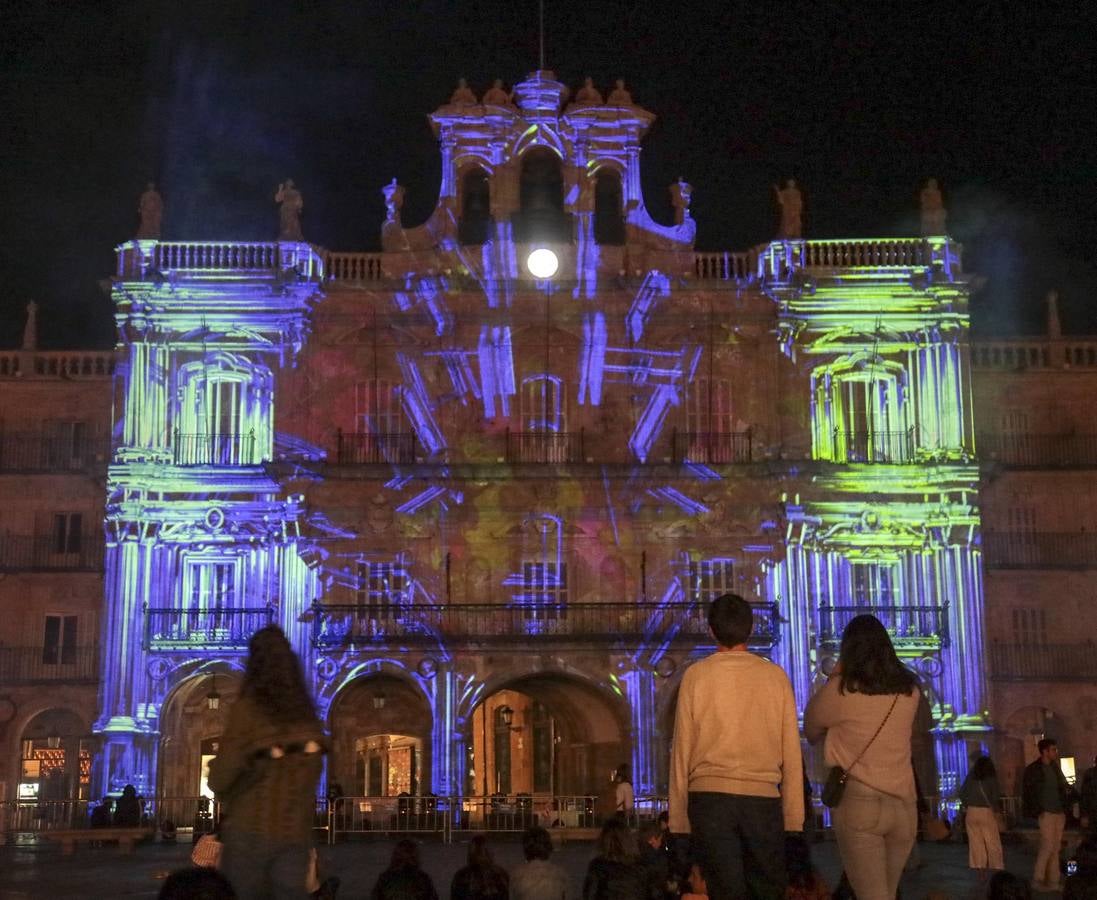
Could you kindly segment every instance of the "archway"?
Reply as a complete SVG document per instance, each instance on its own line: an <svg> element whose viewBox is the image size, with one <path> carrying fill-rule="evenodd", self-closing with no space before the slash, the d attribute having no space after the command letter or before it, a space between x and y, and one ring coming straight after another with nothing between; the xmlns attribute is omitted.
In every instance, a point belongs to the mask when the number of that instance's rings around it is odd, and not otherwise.
<svg viewBox="0 0 1097 900"><path fill-rule="evenodd" d="M432 714L427 700L414 684L403 678L385 674L378 674L357 679L341 691L331 705L330 724L333 744L328 773L329 790L335 784L346 795L374 797L429 794L432 790L431 769L431 744Z"/></svg>
<svg viewBox="0 0 1097 900"><path fill-rule="evenodd" d="M570 243L572 236L572 221L564 211L564 187L560 160L553 151L545 147L533 147L522 156L520 174L520 208L513 218L514 241L521 243L548 242Z"/></svg>
<svg viewBox="0 0 1097 900"><path fill-rule="evenodd" d="M594 198L594 235L596 243L600 245L620 245L625 243L625 224L623 198L621 179L617 172L608 168L601 168L596 175Z"/></svg>
<svg viewBox="0 0 1097 900"><path fill-rule="evenodd" d="M35 715L23 729L20 745L21 749L20 772L16 800L45 802L89 800L91 767L94 741L87 732L87 728L78 715L68 709L54 708Z"/></svg>
<svg viewBox="0 0 1097 900"><path fill-rule="evenodd" d="M489 239L491 231L490 186L488 174L483 168L476 166L468 171L462 176L460 184L460 215L458 227L459 242L464 245L482 245Z"/></svg>
<svg viewBox="0 0 1097 900"><path fill-rule="evenodd" d="M578 678L560 673L540 673L510 680L479 703L469 718L465 789L467 796L595 796L607 785L617 767L632 760L625 709L596 687Z"/></svg>
<svg viewBox="0 0 1097 900"><path fill-rule="evenodd" d="M207 783L209 761L218 753L220 738L227 720L227 712L238 695L240 675L226 668L200 672L180 682L163 705L160 720L160 746L158 772L158 795L165 798L179 798L214 797Z"/></svg>
<svg viewBox="0 0 1097 900"><path fill-rule="evenodd" d="M1058 742L1061 758L1070 758L1074 755L1069 724L1056 711L1039 705L1032 705L1018 708L1003 721L997 740L998 757L995 761L1000 782L1004 789L1020 795L1023 768L1039 756L1038 743L1045 738L1053 738Z"/></svg>

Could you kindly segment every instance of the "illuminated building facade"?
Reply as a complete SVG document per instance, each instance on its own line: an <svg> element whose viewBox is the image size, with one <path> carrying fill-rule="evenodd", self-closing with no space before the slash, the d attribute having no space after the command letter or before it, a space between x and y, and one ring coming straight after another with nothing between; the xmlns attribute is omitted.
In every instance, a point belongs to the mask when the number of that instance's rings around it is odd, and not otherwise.
<svg viewBox="0 0 1097 900"><path fill-rule="evenodd" d="M121 246L113 290L120 341L114 396L114 452L107 477L105 580L94 793L133 783L145 794L192 796L203 790L201 761L213 754L253 630L271 621L283 626L300 654L334 744L326 776L352 795L595 793L618 764L629 763L638 795L663 793L676 688L688 663L713 649L704 619L707 600L733 589L756 604L755 649L787 668L801 704L832 664L843 626L857 612L874 611L927 686L934 720L934 757L917 761L925 779L950 795L990 730L979 491L967 294L958 246L946 237L834 241L779 240L743 253L697 253L685 182L672 185L676 222L653 222L639 188L640 141L654 116L632 104L565 105L563 84L537 72L499 104L448 103L430 117L441 147L443 181L435 213L415 228L401 223L402 187L389 184L381 253L332 253L301 243L131 241ZM530 277L523 262L535 246L554 250L560 269L550 280Z"/></svg>

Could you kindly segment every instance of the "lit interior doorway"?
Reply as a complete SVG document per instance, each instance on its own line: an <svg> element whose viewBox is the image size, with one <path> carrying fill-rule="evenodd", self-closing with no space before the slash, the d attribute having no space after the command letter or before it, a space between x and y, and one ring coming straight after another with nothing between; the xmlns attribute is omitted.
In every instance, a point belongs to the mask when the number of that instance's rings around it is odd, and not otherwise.
<svg viewBox="0 0 1097 900"><path fill-rule="evenodd" d="M16 799L42 802L84 800L89 799L91 766L94 743L77 716L68 710L52 709L35 716L24 729L21 742L20 777Z"/></svg>
<svg viewBox="0 0 1097 900"><path fill-rule="evenodd" d="M213 793L208 786L208 768L210 760L216 755L228 712L238 693L240 676L226 669L203 673L185 680L172 693L164 705L160 719L161 738L158 771L158 791L161 797L176 798L212 797Z"/></svg>

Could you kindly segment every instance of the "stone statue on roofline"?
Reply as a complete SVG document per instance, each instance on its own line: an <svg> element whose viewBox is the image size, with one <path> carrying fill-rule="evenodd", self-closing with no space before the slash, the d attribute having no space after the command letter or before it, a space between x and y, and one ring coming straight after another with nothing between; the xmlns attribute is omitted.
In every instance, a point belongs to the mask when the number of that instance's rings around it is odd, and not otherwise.
<svg viewBox="0 0 1097 900"><path fill-rule="evenodd" d="M161 235L161 228L163 209L162 197L156 189L154 182L147 182L145 191L140 195L138 208L139 222L136 239L159 239Z"/></svg>
<svg viewBox="0 0 1097 900"><path fill-rule="evenodd" d="M920 193L921 230L922 236L937 236L946 234L947 211L943 203L942 195L935 178L928 178Z"/></svg>
<svg viewBox="0 0 1097 900"><path fill-rule="evenodd" d="M22 341L22 350L27 351L33 351L37 350L37 304L32 300L26 306L26 319Z"/></svg>
<svg viewBox="0 0 1097 900"><path fill-rule="evenodd" d="M683 176L679 176L676 182L672 183L669 187L676 225L680 225L690 218L690 206L692 191L692 186L685 180Z"/></svg>
<svg viewBox="0 0 1097 900"><path fill-rule="evenodd" d="M507 106L511 106L511 99L504 87L502 79L495 79L492 86L485 94L482 101L484 105Z"/></svg>
<svg viewBox="0 0 1097 900"><path fill-rule="evenodd" d="M292 179L286 179L283 183L279 184L274 199L276 203L280 204L280 222L278 239L284 241L304 241L300 220L303 207L303 197L296 187Z"/></svg>
<svg viewBox="0 0 1097 900"><path fill-rule="evenodd" d="M783 188L779 188L774 184L774 189L780 210L780 223L777 239L800 239L802 235L802 215L803 207L802 194L794 179L790 178L785 181Z"/></svg>
<svg viewBox="0 0 1097 900"><path fill-rule="evenodd" d="M604 101L602 95L594 85L592 77L585 77L583 86L579 89L575 96L575 101L576 105L583 106L603 105Z"/></svg>
<svg viewBox="0 0 1097 900"><path fill-rule="evenodd" d="M633 100L630 92L626 88L624 79L617 79L613 90L611 91L607 100L607 105L612 106L633 106Z"/></svg>
<svg viewBox="0 0 1097 900"><path fill-rule="evenodd" d="M468 85L466 79L462 77L458 79L458 84L451 97L449 102L453 105L474 105L478 102L475 95Z"/></svg>
<svg viewBox="0 0 1097 900"><path fill-rule="evenodd" d="M405 188L398 183L395 176L391 182L382 187L382 191L386 208L386 223L400 223L401 212L405 194Z"/></svg>

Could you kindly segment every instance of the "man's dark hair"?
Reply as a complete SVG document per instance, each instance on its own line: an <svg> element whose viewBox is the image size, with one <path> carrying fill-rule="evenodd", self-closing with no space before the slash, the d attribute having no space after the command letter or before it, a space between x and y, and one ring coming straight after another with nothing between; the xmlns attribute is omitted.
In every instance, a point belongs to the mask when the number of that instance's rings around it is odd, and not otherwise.
<svg viewBox="0 0 1097 900"><path fill-rule="evenodd" d="M527 861L536 859L547 860L552 855L552 842L550 834L544 827L534 825L527 828L523 834L522 839L523 852Z"/></svg>
<svg viewBox="0 0 1097 900"><path fill-rule="evenodd" d="M1042 754L1046 750L1052 747L1057 747L1057 741L1052 738L1043 738L1038 743L1038 752Z"/></svg>
<svg viewBox="0 0 1097 900"><path fill-rule="evenodd" d="M988 885L987 896L990 900L1030 900L1031 896L1028 882L1009 872L1003 870L995 873L991 878Z"/></svg>
<svg viewBox="0 0 1097 900"><path fill-rule="evenodd" d="M165 880L158 894L158 900L236 900L237 896L228 880L216 870L205 867L195 867L175 871Z"/></svg>
<svg viewBox="0 0 1097 900"><path fill-rule="evenodd" d="M745 643L749 638L753 630L753 613L749 603L737 594L728 593L716 598L710 605L708 616L708 623L718 643L724 647L732 647Z"/></svg>
<svg viewBox="0 0 1097 900"><path fill-rule="evenodd" d="M638 829L637 838L639 846L642 852L648 845L648 841L652 839L657 839L661 842L663 838L663 830L658 821L653 821L649 820L642 823Z"/></svg>

